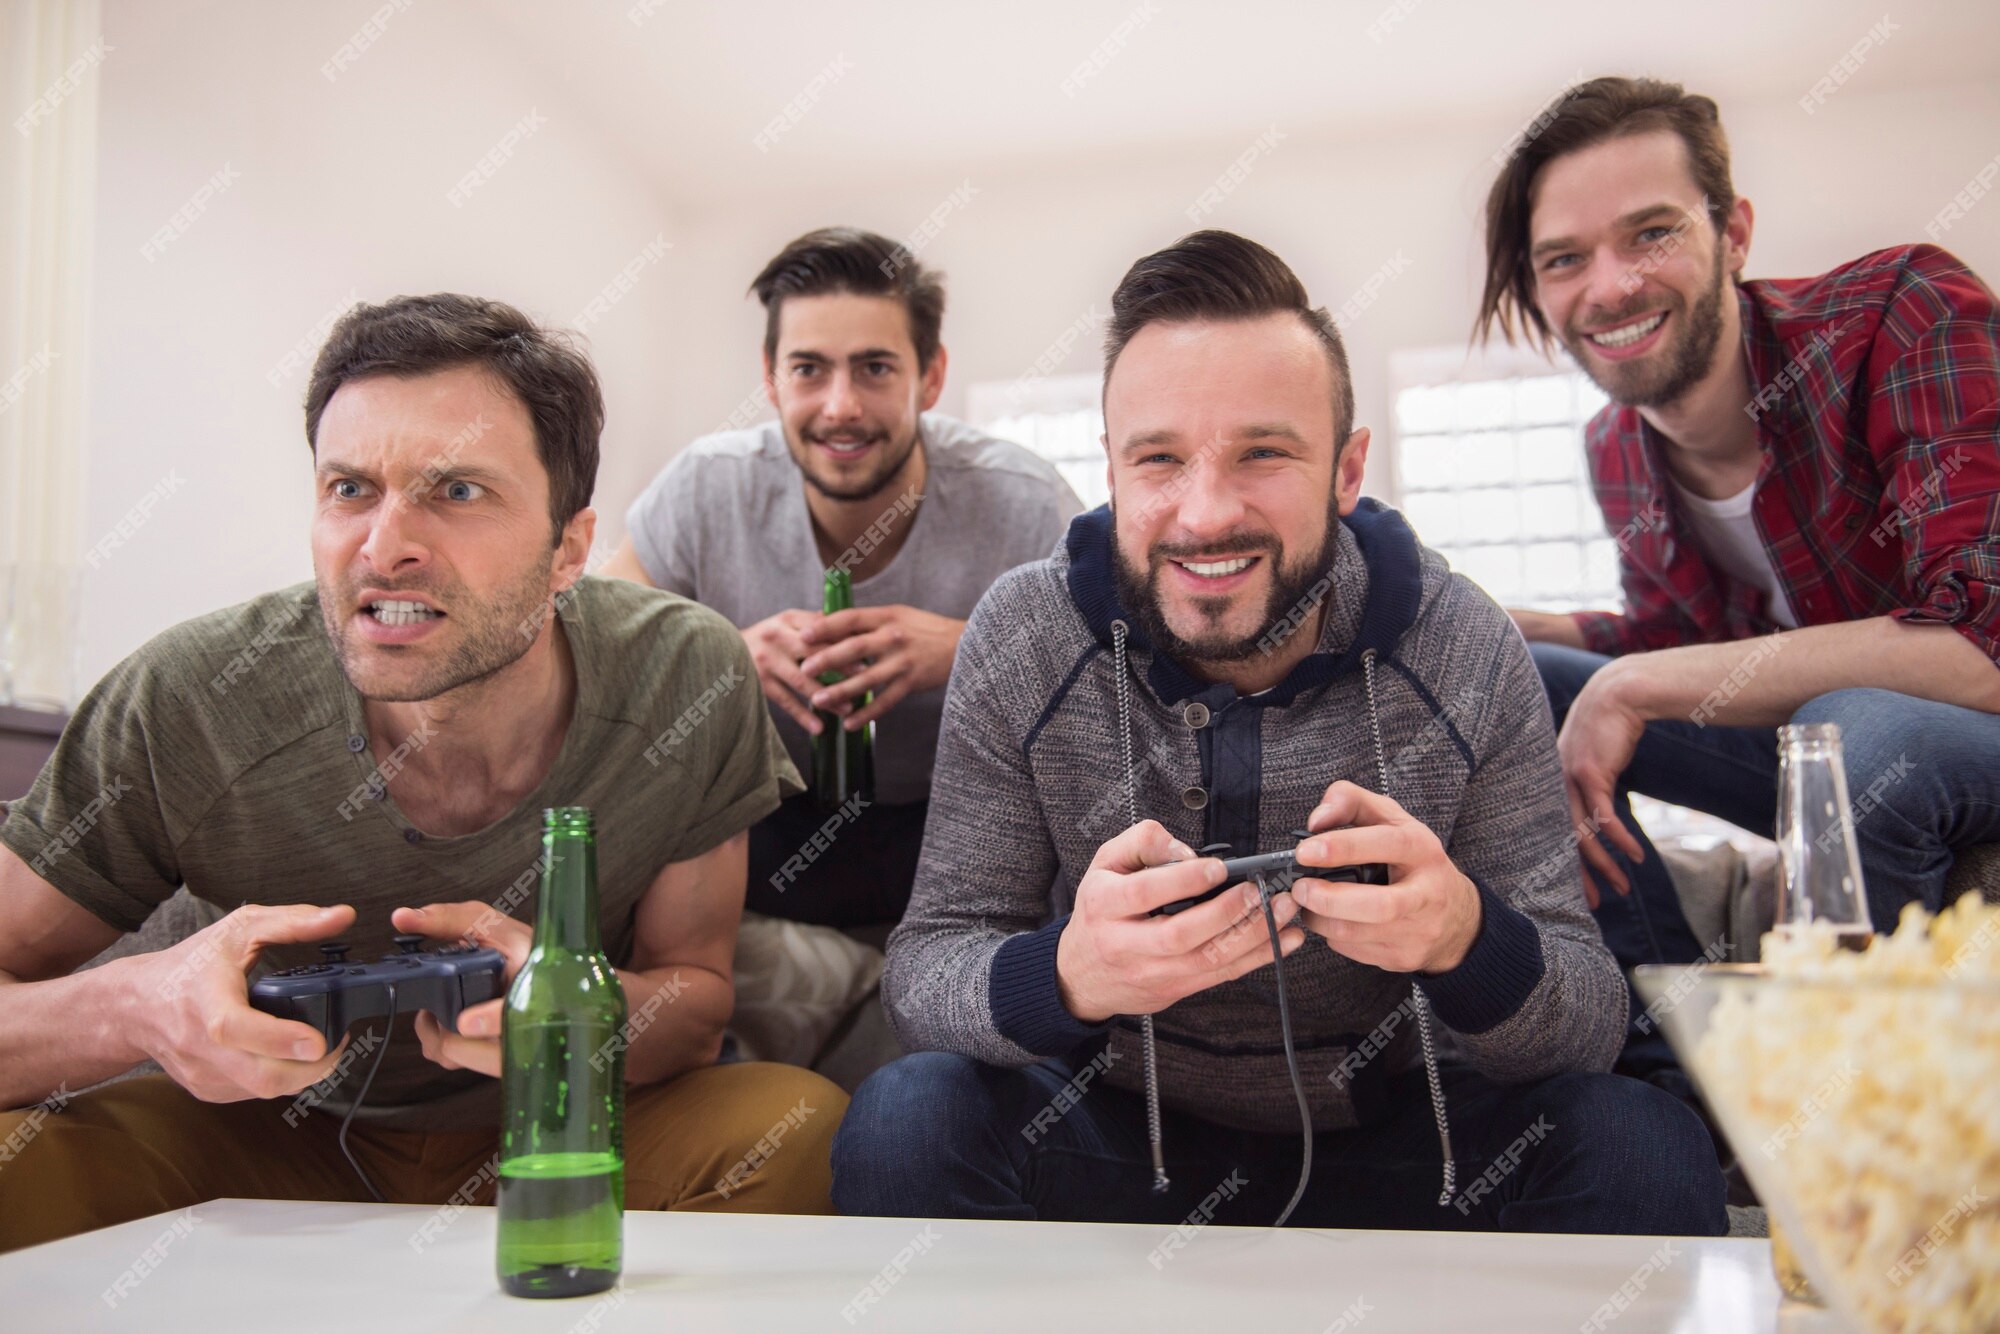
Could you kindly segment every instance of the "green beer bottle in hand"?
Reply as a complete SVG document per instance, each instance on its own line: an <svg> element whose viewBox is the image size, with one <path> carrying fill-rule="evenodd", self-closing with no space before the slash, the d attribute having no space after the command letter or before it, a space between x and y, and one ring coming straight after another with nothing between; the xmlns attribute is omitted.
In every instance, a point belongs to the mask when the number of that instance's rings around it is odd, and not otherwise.
<svg viewBox="0 0 2000 1334"><path fill-rule="evenodd" d="M823 729L814 739L814 789L818 807L824 815L839 811L853 796L872 801L874 777L872 763L873 722L853 731L845 730L841 716L822 710L815 710ZM836 565L825 572L822 611L828 615L853 608L851 572ZM818 676L820 685L829 686L846 679L839 671L825 671ZM872 693L853 701L853 710L859 710L872 700Z"/></svg>
<svg viewBox="0 0 2000 1334"><path fill-rule="evenodd" d="M545 861L532 949L509 989L503 1010L503 1113L498 1169L498 1273L505 1292L522 1297L567 1297L603 1291L617 1282L622 1266L624 1060L626 1003L622 987L600 944L593 817L587 808L567 807L545 811L543 842Z"/></svg>

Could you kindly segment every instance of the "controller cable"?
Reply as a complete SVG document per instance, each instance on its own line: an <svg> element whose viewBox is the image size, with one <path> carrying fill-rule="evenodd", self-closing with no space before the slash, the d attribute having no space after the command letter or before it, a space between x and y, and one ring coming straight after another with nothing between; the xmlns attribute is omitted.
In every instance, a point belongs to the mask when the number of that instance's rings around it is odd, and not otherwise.
<svg viewBox="0 0 2000 1334"><path fill-rule="evenodd" d="M1293 1195L1272 1226L1281 1227L1286 1224L1305 1193L1310 1177L1313 1158L1313 1129L1310 1111L1297 1059L1284 978L1284 962L1279 931L1272 906L1274 891L1266 873L1260 872L1255 879L1273 952L1273 965L1283 1046L1291 1082L1301 1117L1303 1149L1300 1173Z"/></svg>
<svg viewBox="0 0 2000 1334"><path fill-rule="evenodd" d="M386 1052L397 1014L396 985L387 982L388 1010L384 1023L382 1040L361 1087L350 1103L339 1128L337 1142L343 1155L375 1202L387 1203L384 1197L351 1151L347 1142L350 1126L356 1113L365 1099Z"/></svg>

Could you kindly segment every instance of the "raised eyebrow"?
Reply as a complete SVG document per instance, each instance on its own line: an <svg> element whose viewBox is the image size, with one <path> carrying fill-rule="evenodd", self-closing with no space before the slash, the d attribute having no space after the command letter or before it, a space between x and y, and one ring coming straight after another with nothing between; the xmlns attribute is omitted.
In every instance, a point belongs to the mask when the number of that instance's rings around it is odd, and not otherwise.
<svg viewBox="0 0 2000 1334"><path fill-rule="evenodd" d="M375 481L374 474L367 469L341 463L334 460L322 459L315 464L314 475L316 480L324 480L334 477L347 477Z"/></svg>

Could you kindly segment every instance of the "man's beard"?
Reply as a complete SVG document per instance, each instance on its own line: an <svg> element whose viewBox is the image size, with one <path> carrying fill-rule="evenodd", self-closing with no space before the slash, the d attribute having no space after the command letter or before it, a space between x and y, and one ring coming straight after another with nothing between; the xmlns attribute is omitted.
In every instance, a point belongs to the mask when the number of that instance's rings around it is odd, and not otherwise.
<svg viewBox="0 0 2000 1334"><path fill-rule="evenodd" d="M1712 282L1691 307L1671 309L1674 314L1685 314L1685 327L1663 356L1644 359L1657 364L1598 362L1587 354L1588 338L1579 332L1565 331L1564 341L1574 360L1611 399L1624 406L1661 408L1677 402L1705 376L1713 365L1722 330L1722 298L1729 285L1724 274L1722 249L1718 245ZM1630 314L1636 316L1643 312L1634 309Z"/></svg>
<svg viewBox="0 0 2000 1334"><path fill-rule="evenodd" d="M356 592L345 593L338 614L329 605L323 585L320 600L323 621L345 676L362 697L379 702L427 701L491 677L520 659L533 644L552 615L548 582L554 551L539 570L530 567L518 580L488 597L476 597L457 584L412 583L386 587L388 593L423 592L448 609L446 633L459 637L440 659L427 663L415 680L404 680L392 666L405 655L412 664L426 661L416 655L434 652L423 643L401 647L351 644L345 608L354 607Z"/></svg>
<svg viewBox="0 0 2000 1334"><path fill-rule="evenodd" d="M1169 544L1156 544L1148 554L1149 566L1143 572L1128 563L1114 533L1112 541L1115 581L1120 604L1133 615L1150 646L1183 664L1224 664L1242 662L1273 650L1272 635L1281 622L1302 626L1329 594L1329 576L1337 554L1340 520L1337 504L1329 504L1327 524L1315 552L1288 568L1285 564L1283 545L1270 536L1229 540L1185 552ZM1272 583L1258 628L1250 634L1234 637L1220 631L1187 639L1169 626L1159 600L1160 569L1170 555L1197 555L1218 559L1251 554L1265 555L1272 570ZM1193 607L1212 623L1234 600L1195 597ZM1212 615L1203 602L1221 603Z"/></svg>
<svg viewBox="0 0 2000 1334"><path fill-rule="evenodd" d="M919 442L920 430L913 425L908 438L898 445L889 441L885 433L874 433L877 440L874 469L857 480L841 482L819 474L815 469L826 462L815 443L802 434L795 438L789 428L785 428L788 446L808 486L830 499L843 502L856 502L872 499L888 489L900 474Z"/></svg>

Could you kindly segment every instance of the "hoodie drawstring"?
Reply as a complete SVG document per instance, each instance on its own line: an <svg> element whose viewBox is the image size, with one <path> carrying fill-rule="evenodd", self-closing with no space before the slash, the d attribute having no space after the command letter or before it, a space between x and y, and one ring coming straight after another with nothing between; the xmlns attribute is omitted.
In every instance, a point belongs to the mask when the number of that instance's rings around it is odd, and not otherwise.
<svg viewBox="0 0 2000 1334"><path fill-rule="evenodd" d="M1149 1142L1153 1171L1152 1191L1157 1194L1166 1192L1171 1184L1164 1168L1163 1141L1157 1071L1157 1053L1153 1016L1147 1015L1141 1018L1141 1037ZM1127 626L1123 619L1111 622L1114 649L1115 687L1123 749L1129 828L1139 823L1137 801L1126 650Z"/></svg>
<svg viewBox="0 0 2000 1334"><path fill-rule="evenodd" d="M1427 1000L1420 987L1413 982L1410 994L1411 1007L1416 1018L1423 1063L1432 1107L1439 1134L1443 1159L1443 1180L1438 1205L1442 1207L1450 1204L1455 1195L1455 1164L1453 1160L1447 1115L1436 1056ZM1361 656L1369 716L1377 762L1379 792L1390 797L1386 753L1382 736L1376 698L1374 671L1376 651L1370 647Z"/></svg>

